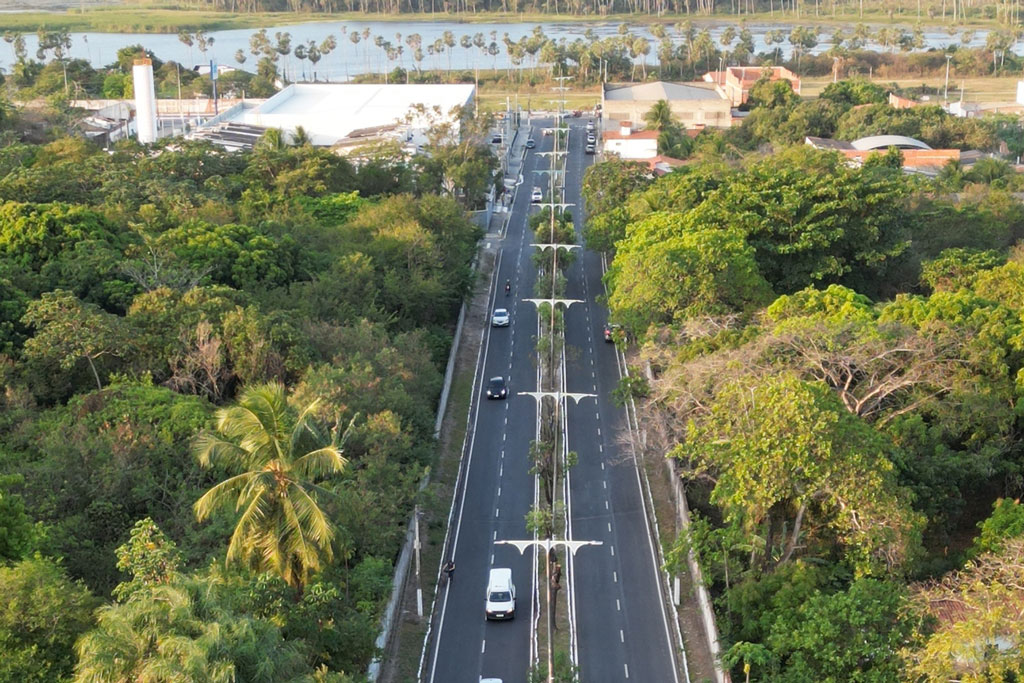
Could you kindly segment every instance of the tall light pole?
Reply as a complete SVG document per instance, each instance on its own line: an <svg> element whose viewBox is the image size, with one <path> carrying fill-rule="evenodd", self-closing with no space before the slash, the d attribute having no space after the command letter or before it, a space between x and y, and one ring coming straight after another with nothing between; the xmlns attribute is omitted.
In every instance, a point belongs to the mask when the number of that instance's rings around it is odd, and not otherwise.
<svg viewBox="0 0 1024 683"><path fill-rule="evenodd" d="M495 542L516 545L522 554L528 546L536 544L545 548L545 561L548 645L547 652L548 683L553 683L553 664L555 619L552 592L551 569L552 555L558 545L566 546L573 554L581 545L600 545L600 542L588 541L558 540L553 538L555 522L554 517L554 490L557 470L552 471L552 517L547 539L528 541L497 541ZM540 407L543 398L553 398L556 406L556 423L558 423L557 410L564 398L572 398L577 404L584 398L596 398L596 394L576 393L543 390L534 392L517 392L521 395L533 396ZM527 299L537 305L547 302L552 308L560 302L568 308L572 303L584 303L579 300L550 298L552 299ZM556 447L553 451L553 466L556 467L562 451L558 446L558 435L561 429L556 427ZM533 245L542 248L550 248L555 252L560 245Z"/></svg>
<svg viewBox="0 0 1024 683"><path fill-rule="evenodd" d="M948 86L950 63L952 55L947 53L946 58L945 83L944 90L944 104L948 103Z"/></svg>

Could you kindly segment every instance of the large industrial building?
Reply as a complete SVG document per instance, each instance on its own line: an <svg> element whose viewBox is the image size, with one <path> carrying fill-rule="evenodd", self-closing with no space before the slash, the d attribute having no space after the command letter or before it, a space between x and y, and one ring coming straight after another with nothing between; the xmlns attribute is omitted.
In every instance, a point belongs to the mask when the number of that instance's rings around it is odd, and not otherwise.
<svg viewBox="0 0 1024 683"><path fill-rule="evenodd" d="M605 127L609 128L622 122L641 123L645 115L659 100L668 101L675 119L687 129L700 129L705 127L730 128L734 120L731 102L716 91L712 84L688 84L657 81L638 85L614 84L604 84L602 91L602 115L606 120Z"/></svg>
<svg viewBox="0 0 1024 683"><path fill-rule="evenodd" d="M463 84L315 84L292 84L262 103L242 102L213 118L195 132L191 137L207 139L232 149L248 148L267 129L276 128L291 136L301 127L314 145L341 149L380 139L394 139L413 146L426 142L425 131L438 123L445 122L455 124L453 133L458 134L458 109L472 105L476 86Z"/></svg>

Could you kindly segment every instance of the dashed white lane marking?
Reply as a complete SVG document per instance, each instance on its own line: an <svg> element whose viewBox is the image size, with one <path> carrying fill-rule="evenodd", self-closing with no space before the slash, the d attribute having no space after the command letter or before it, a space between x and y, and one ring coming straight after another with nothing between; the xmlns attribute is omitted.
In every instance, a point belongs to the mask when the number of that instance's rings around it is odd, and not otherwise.
<svg viewBox="0 0 1024 683"><path fill-rule="evenodd" d="M503 433L503 442L506 441L507 436L508 435Z"/></svg>
<svg viewBox="0 0 1024 683"><path fill-rule="evenodd" d="M508 423L508 418L507 415L504 419L504 423L506 427Z"/></svg>
<svg viewBox="0 0 1024 683"><path fill-rule="evenodd" d="M601 444L599 444L599 452L602 452L603 454L603 445Z"/></svg>
<svg viewBox="0 0 1024 683"><path fill-rule="evenodd" d="M497 492L497 496L500 497L501 493L501 488L499 485ZM613 553L614 555L614 550Z"/></svg>
<svg viewBox="0 0 1024 683"><path fill-rule="evenodd" d="M617 583L618 579L617 578L617 572L615 571L613 571L613 582Z"/></svg>
<svg viewBox="0 0 1024 683"><path fill-rule="evenodd" d="M628 666L629 665L624 663L624 667L625 677L627 680L629 677L629 673Z"/></svg>
<svg viewBox="0 0 1024 683"><path fill-rule="evenodd" d="M492 540L496 540L497 533L496 530L495 530L492 535Z"/></svg>
<svg viewBox="0 0 1024 683"><path fill-rule="evenodd" d="M613 556L615 555L615 551L614 546L610 546L611 554Z"/></svg>
<svg viewBox="0 0 1024 683"><path fill-rule="evenodd" d="M597 429L597 432L598 436L601 436L601 430L599 426Z"/></svg>
<svg viewBox="0 0 1024 683"><path fill-rule="evenodd" d="M500 464L499 471L499 477L503 476L503 464Z"/></svg>
<svg viewBox="0 0 1024 683"><path fill-rule="evenodd" d="M609 509L609 503L606 499L605 504L606 510Z"/></svg>
<svg viewBox="0 0 1024 683"><path fill-rule="evenodd" d="M602 461L601 465L601 469L603 470L605 469L605 465Z"/></svg>
<svg viewBox="0 0 1024 683"><path fill-rule="evenodd" d="M620 642L624 643L624 633L622 629L620 629Z"/></svg>
<svg viewBox="0 0 1024 683"><path fill-rule="evenodd" d="M486 644L486 640L482 640L481 645L481 653L483 653L485 652Z"/></svg>
<svg viewBox="0 0 1024 683"><path fill-rule="evenodd" d="M600 414L597 412L595 412L595 419L600 420Z"/></svg>
<svg viewBox="0 0 1024 683"><path fill-rule="evenodd" d="M603 488L606 489L607 489L607 481L603 481Z"/></svg>
<svg viewBox="0 0 1024 683"><path fill-rule="evenodd" d="M500 508L496 508L495 517L497 518L499 515Z"/></svg>
<svg viewBox="0 0 1024 683"><path fill-rule="evenodd" d="M621 611L621 606L620 601L621 600L617 599L616 600L617 611Z"/></svg>
<svg viewBox="0 0 1024 683"><path fill-rule="evenodd" d="M610 522L607 523L608 529L608 531L611 532L612 530L612 528Z"/></svg>

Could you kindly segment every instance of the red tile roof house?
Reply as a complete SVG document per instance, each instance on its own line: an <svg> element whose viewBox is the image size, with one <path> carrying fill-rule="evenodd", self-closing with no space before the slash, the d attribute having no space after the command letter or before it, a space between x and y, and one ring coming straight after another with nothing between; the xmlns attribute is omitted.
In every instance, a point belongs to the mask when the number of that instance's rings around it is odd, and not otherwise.
<svg viewBox="0 0 1024 683"><path fill-rule="evenodd" d="M720 94L730 102L732 106L737 107L745 103L749 98L750 89L766 72L770 81L786 80L796 94L801 94L801 81L797 75L785 67L734 66L722 71L707 72L703 77L704 82L713 83Z"/></svg>
<svg viewBox="0 0 1024 683"><path fill-rule="evenodd" d="M654 130L633 130L631 122L626 121L619 124L618 130L610 130L602 133L603 150L605 154L615 154L623 159L642 160L652 159L658 155L657 145L659 133Z"/></svg>

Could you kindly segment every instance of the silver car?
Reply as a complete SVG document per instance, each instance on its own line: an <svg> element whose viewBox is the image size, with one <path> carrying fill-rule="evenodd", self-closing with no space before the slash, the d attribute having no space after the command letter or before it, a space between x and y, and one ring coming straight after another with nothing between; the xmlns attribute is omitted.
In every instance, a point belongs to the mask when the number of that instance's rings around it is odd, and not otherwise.
<svg viewBox="0 0 1024 683"><path fill-rule="evenodd" d="M494 309L491 320L491 325L494 327L505 327L510 325L510 316L508 310L503 308Z"/></svg>

